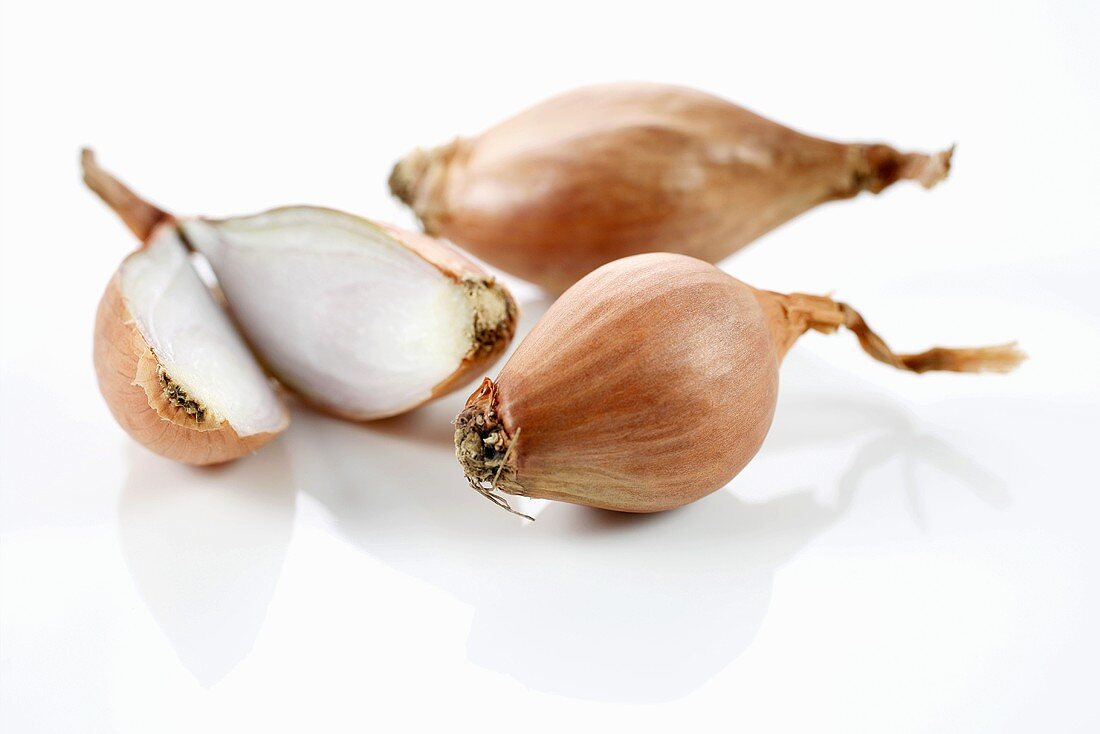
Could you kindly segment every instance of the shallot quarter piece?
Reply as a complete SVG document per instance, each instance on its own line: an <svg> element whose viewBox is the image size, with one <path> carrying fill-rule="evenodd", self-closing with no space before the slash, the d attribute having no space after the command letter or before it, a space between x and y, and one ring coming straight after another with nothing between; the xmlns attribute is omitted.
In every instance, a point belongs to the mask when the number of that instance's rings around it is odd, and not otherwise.
<svg viewBox="0 0 1100 734"><path fill-rule="evenodd" d="M682 255L657 253L625 258L601 267L572 287L553 305L507 361L496 380L485 380L456 419L456 455L472 487L506 508L508 504L499 493L563 501L628 512L653 512L685 505L726 485L754 457L770 427L776 403L779 364L793 343L808 330L830 333L842 327L851 330L871 357L899 369L919 373L934 370L963 372L1010 371L1024 357L1013 344L971 349L936 348L916 354L898 354L890 350L851 307L826 297L755 290L708 263Z"/></svg>
<svg viewBox="0 0 1100 734"><path fill-rule="evenodd" d="M157 233L169 232L178 246L201 254L209 263L236 325L265 368L292 392L327 412L357 421L397 415L478 378L503 353L514 333L518 307L506 289L490 275L449 246L420 233L408 232L346 213L318 207L292 206L235 218L175 217L142 199L99 166L89 150L82 157L86 184L104 200L143 242Z"/></svg>
<svg viewBox="0 0 1100 734"><path fill-rule="evenodd" d="M788 220L824 202L852 197L864 191L876 193L905 178L929 188L948 175L951 150L932 155L900 152L884 144L841 144L799 133L717 97L687 88L648 83L620 83L587 87L553 97L472 138L460 138L431 150L416 149L396 165L389 180L392 192L412 208L427 233L445 236L489 263L558 293L598 266L624 256L646 252L677 252L715 263Z"/></svg>
<svg viewBox="0 0 1100 734"><path fill-rule="evenodd" d="M180 237L171 225L154 226L142 248L125 259L108 284L97 311L93 356L99 387L115 419L136 441L157 453L178 461L199 465L227 462L260 448L288 427L288 412L264 372L193 267Z"/></svg>

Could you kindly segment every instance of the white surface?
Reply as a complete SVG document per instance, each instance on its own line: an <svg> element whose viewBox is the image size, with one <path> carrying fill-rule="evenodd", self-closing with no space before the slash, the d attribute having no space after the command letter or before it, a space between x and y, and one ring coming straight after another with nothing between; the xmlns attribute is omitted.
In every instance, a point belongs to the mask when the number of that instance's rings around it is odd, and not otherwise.
<svg viewBox="0 0 1100 734"><path fill-rule="evenodd" d="M1098 442L1098 96L1095 4L928 3L903 9L870 2L748 7L683 2L641 11L578 3L526 9L516 3L361 6L356 16L322 1L283 11L271 5L9 2L0 21L0 242L2 246L2 489L0 727L4 732L188 732L400 730L547 731L1096 732L1100 602ZM683 82L723 95L812 133L931 149L959 141L953 178L930 194L913 186L822 208L771 234L726 265L743 280L774 289L837 291L899 348L1020 340L1033 359L1011 376L900 375L862 356L850 336L806 336L784 366L779 411L763 451L731 487L679 512L634 518L550 505L527 527L466 489L450 454L448 424L464 395L377 425L352 426L296 409L290 431L260 454L213 472L179 467L140 450L113 423L94 386L89 347L96 299L132 240L110 213L78 184L77 149L87 143L140 190L185 213L234 214L305 201L407 223L411 220L384 192L389 166L408 148L479 130L526 104L581 83L620 78ZM542 307L524 290L527 329Z"/></svg>

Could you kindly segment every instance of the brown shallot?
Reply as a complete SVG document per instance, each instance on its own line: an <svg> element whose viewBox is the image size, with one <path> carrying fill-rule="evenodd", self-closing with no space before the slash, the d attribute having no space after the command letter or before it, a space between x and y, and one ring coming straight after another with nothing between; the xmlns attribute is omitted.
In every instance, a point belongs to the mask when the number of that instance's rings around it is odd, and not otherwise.
<svg viewBox="0 0 1100 734"><path fill-rule="evenodd" d="M853 332L868 355L897 369L919 373L936 370L962 372L1009 371L1024 357L1013 344L969 349L934 348L917 354L895 354L849 305L821 296L776 293L752 288L708 263L682 255L659 253L628 257L598 268L566 292L536 325L493 380L485 379L456 419L456 455L471 486L501 506L509 506L499 493L563 501L628 512L654 512L687 504L726 485L757 452L771 424L776 403L780 362L795 341L808 330L830 333L843 327Z"/></svg>
<svg viewBox="0 0 1100 734"><path fill-rule="evenodd" d="M900 152L884 144L841 144L799 133L715 96L690 89L657 84L623 83L586 87L551 98L472 138L459 138L438 148L415 150L397 164L390 178L391 191L412 208L427 233L447 237L484 261L559 293L586 273L617 258L645 252L677 252L715 263L773 228L824 202L852 197L862 192L878 193L899 180L911 179L929 189L949 173L951 149L932 155Z"/></svg>

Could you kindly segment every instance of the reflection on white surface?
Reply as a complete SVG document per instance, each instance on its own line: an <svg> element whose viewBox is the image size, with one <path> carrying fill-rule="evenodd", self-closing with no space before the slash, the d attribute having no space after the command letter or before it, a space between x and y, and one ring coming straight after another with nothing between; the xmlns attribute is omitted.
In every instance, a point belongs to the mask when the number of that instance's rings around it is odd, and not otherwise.
<svg viewBox="0 0 1100 734"><path fill-rule="evenodd" d="M281 570L294 523L295 496L287 453L278 439L261 452L223 467L201 468L181 467L138 447L129 448L129 474L119 500L119 535L124 557L138 591L184 665L204 687L215 684L248 655L259 632Z"/></svg>
<svg viewBox="0 0 1100 734"><path fill-rule="evenodd" d="M1099 731L1100 499L1095 480L1100 350L1098 162L1100 3L932 3L892 24L881 2L638 7L625 34L617 5L589 3L551 13L536 5L311 3L306 11L257 14L246 3L197 2L185 14L169 3L70 3L61 23L54 3L5 3L3 34L0 199L0 732L37 734L404 731L551 732L736 732L1033 734ZM774 433L730 489L669 515L628 519L552 504L525 527L466 489L449 454L449 422L463 398L373 428L344 425L297 410L290 435L231 467L207 475L144 455L115 424L97 391L89 353L94 308L118 262L137 243L79 182L74 159L80 145L96 144L140 190L184 213L237 214L304 200L416 226L384 185L391 164L407 150L478 131L569 86L627 76L694 85L818 134L923 148L959 141L953 176L930 193L911 186L822 208L775 231L725 263L731 273L761 288L829 292L854 303L899 350L1017 339L1033 358L1008 376L901 375L866 360L848 335L807 335L785 364ZM234 53L163 53L202 37ZM836 40L879 38L887 27L891 50L868 62L867 44ZM201 90L201 103L181 104L181 89ZM598 698L667 703L608 705Z"/></svg>
<svg viewBox="0 0 1100 734"><path fill-rule="evenodd" d="M556 503L540 505L537 523L525 523L501 512L466 487L453 454L451 421L465 399L465 390L405 416L359 426L297 407L288 433L259 453L223 468L208 470L179 467L133 447L119 511L121 546L138 590L186 668L205 686L214 685L250 653L273 595L294 526L296 487L325 506L340 533L361 550L397 570L441 588L475 608L467 649L470 660L540 691L582 699L625 702L658 702L678 699L699 688L749 647L767 617L777 571L851 510L858 496L877 492L907 507L916 526L925 527L921 480L927 469L964 487L994 509L1008 506L1006 483L931 433L917 431L907 411L887 397L878 397L850 375L796 352L790 357L775 423L754 465L767 465L768 485L744 496L747 471L728 488L685 508L656 515L627 515ZM807 487L805 474L785 483L783 468L819 451L852 458L830 478ZM546 308L545 300L525 304L521 330L525 333ZM876 469L894 465L889 482L871 481Z"/></svg>
<svg viewBox="0 0 1100 734"><path fill-rule="evenodd" d="M846 513L858 491L887 490L863 482L866 473L887 461L900 460L905 468L927 463L998 505L1007 499L1004 483L932 436L916 434L902 415L888 404L808 401L788 406L767 450L781 453L815 441L835 441L851 431L872 433L841 478L831 501L818 501L811 490L795 488L765 502L745 502L726 490L677 511L654 515L626 515L560 504L549 505L533 525L514 520L465 489L444 429L455 408L449 401L413 415L361 428L300 411L286 439L300 487L328 507L342 532L363 549L393 567L439 586L476 607L467 651L475 663L510 675L537 690L586 699L633 702L667 701L692 692L748 648L767 614L776 570ZM911 470L906 472L910 495L918 498L920 489ZM821 421L830 431L799 433Z"/></svg>

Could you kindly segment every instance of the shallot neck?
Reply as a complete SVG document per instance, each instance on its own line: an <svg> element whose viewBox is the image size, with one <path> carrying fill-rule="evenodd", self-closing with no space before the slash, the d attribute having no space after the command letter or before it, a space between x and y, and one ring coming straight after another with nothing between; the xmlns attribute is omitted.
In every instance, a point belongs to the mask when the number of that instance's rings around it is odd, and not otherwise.
<svg viewBox="0 0 1100 734"><path fill-rule="evenodd" d="M918 373L933 371L976 372L1006 372L1015 368L1026 356L1013 343L977 348L951 348L935 347L918 353L904 354L894 352L879 335L870 328L860 313L845 303L836 301L828 297L797 293L785 294L757 290L756 295L771 331L777 358L781 359L800 336L811 330L831 334L843 327L855 334L863 350L873 358L898 369Z"/></svg>
<svg viewBox="0 0 1100 734"><path fill-rule="evenodd" d="M127 226L143 243L148 241L154 230L162 223L172 221L173 216L140 197L136 193L99 165L92 150L86 148L81 151L81 163L84 181L88 187L114 211Z"/></svg>
<svg viewBox="0 0 1100 734"><path fill-rule="evenodd" d="M848 170L850 179L841 197L854 196L865 190L876 194L900 180L915 180L925 188L930 188L946 177L950 169L955 146L932 155L920 153L904 153L883 144L855 144L848 147Z"/></svg>

